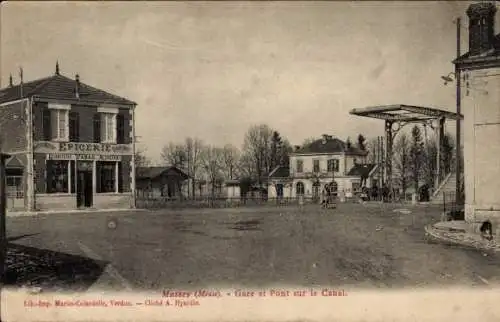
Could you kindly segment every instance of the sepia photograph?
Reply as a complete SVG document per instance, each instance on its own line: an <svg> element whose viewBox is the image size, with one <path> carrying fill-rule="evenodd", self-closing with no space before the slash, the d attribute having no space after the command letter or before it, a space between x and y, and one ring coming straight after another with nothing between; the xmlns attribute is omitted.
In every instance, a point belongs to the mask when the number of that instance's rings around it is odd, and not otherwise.
<svg viewBox="0 0 500 322"><path fill-rule="evenodd" d="M500 94L500 15L496 1L5 1L0 4L0 321L471 321L500 321L500 291Z"/></svg>

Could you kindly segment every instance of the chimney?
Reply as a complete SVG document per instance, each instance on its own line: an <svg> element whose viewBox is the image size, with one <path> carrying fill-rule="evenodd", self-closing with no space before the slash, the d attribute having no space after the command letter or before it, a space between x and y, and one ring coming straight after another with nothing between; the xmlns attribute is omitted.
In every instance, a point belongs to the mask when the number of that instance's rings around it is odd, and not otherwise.
<svg viewBox="0 0 500 322"><path fill-rule="evenodd" d="M56 62L56 66L55 75L60 75L60 73L59 64L57 60Z"/></svg>
<svg viewBox="0 0 500 322"><path fill-rule="evenodd" d="M298 151L301 147L299 145L295 145L294 147L294 151Z"/></svg>
<svg viewBox="0 0 500 322"><path fill-rule="evenodd" d="M80 81L79 76L77 73L75 76L76 85L75 83L75 94L76 98L79 98L80 96Z"/></svg>
<svg viewBox="0 0 500 322"><path fill-rule="evenodd" d="M327 142L330 137L330 136L326 134L322 134L322 144L326 144Z"/></svg>
<svg viewBox="0 0 500 322"><path fill-rule="evenodd" d="M469 19L469 53L473 56L482 54L493 48L494 44L495 30L494 30L496 7L493 3L485 2L471 4L466 12Z"/></svg>
<svg viewBox="0 0 500 322"><path fill-rule="evenodd" d="M13 87L13 81L12 74L10 74L9 77L9 87Z"/></svg>

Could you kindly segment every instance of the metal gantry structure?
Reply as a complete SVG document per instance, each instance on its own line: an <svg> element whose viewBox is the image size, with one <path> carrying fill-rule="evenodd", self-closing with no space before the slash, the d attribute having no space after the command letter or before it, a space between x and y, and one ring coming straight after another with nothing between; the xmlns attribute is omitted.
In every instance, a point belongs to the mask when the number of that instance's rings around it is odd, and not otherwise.
<svg viewBox="0 0 500 322"><path fill-rule="evenodd" d="M393 191L392 178L392 168L393 146L394 141L397 134L405 125L419 123L429 127L437 132L438 138L438 148L436 164L437 171L436 176L438 182L441 176L440 161L443 146L444 128L446 119L455 120L463 120L463 115L444 110L428 107L399 104L394 104L352 109L349 114L353 115L384 120L385 146L385 158L384 181L391 192Z"/></svg>

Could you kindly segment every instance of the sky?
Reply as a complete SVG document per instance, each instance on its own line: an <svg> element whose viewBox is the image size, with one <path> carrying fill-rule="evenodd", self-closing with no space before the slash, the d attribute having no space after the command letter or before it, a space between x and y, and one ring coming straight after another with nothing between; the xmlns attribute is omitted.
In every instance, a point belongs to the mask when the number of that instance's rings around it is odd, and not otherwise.
<svg viewBox="0 0 500 322"><path fill-rule="evenodd" d="M469 2L340 2L33 2L3 2L1 6L0 61L1 86L5 87L11 72L17 84L19 66L23 68L25 81L53 75L58 60L62 74L72 78L78 72L81 81L137 102L136 133L147 155L155 161L159 160L162 146L170 142L181 142L188 136L198 137L210 144L221 145L230 143L240 147L246 131L251 125L264 123L276 129L293 144L300 144L304 139L325 133L344 139L363 133L368 138L383 134L383 121L349 115L350 109L383 104L409 104L427 106L453 111L455 107L455 91L453 85L444 86L441 76L453 71L452 61L456 55L456 27L453 20L460 15L465 23L465 11ZM463 53L467 48L467 30L465 25L461 32Z"/></svg>

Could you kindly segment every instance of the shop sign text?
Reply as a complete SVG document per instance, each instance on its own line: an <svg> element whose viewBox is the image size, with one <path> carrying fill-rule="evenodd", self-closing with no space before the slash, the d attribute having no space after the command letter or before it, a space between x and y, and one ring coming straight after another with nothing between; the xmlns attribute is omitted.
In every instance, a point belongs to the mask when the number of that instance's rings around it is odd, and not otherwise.
<svg viewBox="0 0 500 322"><path fill-rule="evenodd" d="M73 160L104 161L121 161L121 156L113 155L107 155L85 154L76 154L78 155L70 154L59 154L55 153L57 154L49 154L47 155L49 160Z"/></svg>

